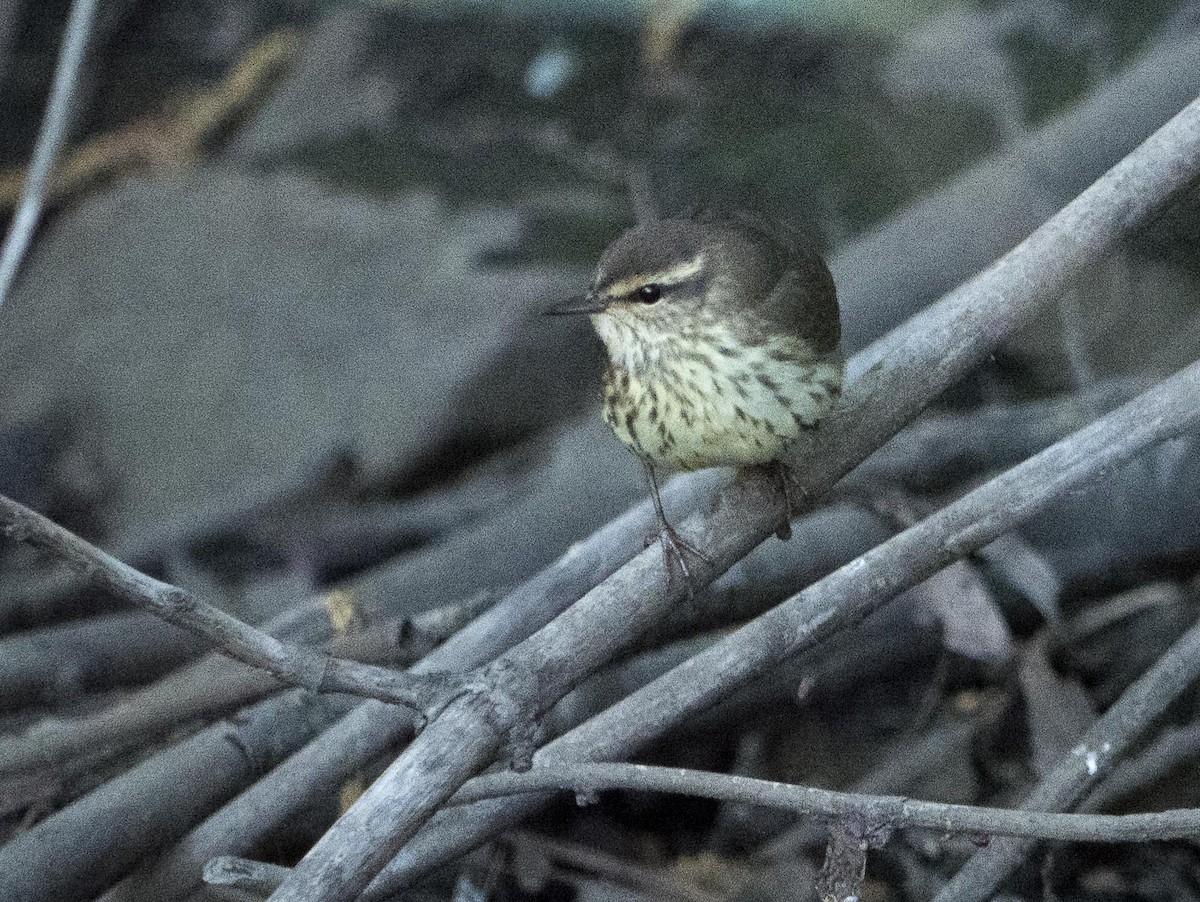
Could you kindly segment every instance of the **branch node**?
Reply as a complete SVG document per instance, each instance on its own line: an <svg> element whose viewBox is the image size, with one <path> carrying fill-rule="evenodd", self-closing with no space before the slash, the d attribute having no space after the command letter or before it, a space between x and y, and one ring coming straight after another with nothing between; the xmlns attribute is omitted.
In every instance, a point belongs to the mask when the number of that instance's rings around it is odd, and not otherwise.
<svg viewBox="0 0 1200 902"><path fill-rule="evenodd" d="M865 874L868 850L883 848L890 839L895 827L891 823L874 816L864 809L856 807L844 811L841 816L829 824L829 840L819 886L822 902L858 902Z"/></svg>
<svg viewBox="0 0 1200 902"><path fill-rule="evenodd" d="M155 593L158 601L163 608L173 613L186 613L196 609L196 602L192 595L183 589L172 585L164 585Z"/></svg>
<svg viewBox="0 0 1200 902"><path fill-rule="evenodd" d="M498 758L514 772L530 771L538 743L540 722L534 706L537 697L538 675L531 666L502 657L464 679L455 691L445 693L439 701L425 712L427 721L439 716L451 703L465 696L472 697L478 704L482 714L492 730L504 737Z"/></svg>

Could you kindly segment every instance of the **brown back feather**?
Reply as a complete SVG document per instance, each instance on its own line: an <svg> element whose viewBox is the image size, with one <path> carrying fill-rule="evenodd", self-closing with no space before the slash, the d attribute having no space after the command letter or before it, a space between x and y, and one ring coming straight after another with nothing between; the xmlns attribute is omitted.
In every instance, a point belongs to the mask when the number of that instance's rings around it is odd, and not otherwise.
<svg viewBox="0 0 1200 902"><path fill-rule="evenodd" d="M833 278L822 257L790 226L757 214L745 212L721 213L708 210L700 210L691 214L693 221L730 232L746 241L760 259L766 283L754 312L782 331L805 339L817 353L826 354L836 350L840 341L840 315Z"/></svg>

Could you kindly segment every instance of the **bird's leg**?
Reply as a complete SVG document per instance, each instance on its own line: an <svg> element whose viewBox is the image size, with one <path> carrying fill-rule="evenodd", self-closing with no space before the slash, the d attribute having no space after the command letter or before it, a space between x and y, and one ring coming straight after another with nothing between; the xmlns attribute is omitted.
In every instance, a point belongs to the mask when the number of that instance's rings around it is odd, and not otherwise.
<svg viewBox="0 0 1200 902"><path fill-rule="evenodd" d="M786 541L790 539L792 535L791 521L794 513L789 488L789 475L787 467L782 461L776 460L768 465L783 497L785 513L784 519L776 530L775 535L781 540Z"/></svg>
<svg viewBox="0 0 1200 902"><path fill-rule="evenodd" d="M686 583L689 599L694 597L694 588L684 552L691 554L705 563L712 564L707 556L681 538L666 518L662 504L653 465L647 461L643 461L649 484L657 518L657 532L649 534L646 541L647 547L655 541L660 542L663 553L665 568L669 579L674 569L673 561L677 563Z"/></svg>

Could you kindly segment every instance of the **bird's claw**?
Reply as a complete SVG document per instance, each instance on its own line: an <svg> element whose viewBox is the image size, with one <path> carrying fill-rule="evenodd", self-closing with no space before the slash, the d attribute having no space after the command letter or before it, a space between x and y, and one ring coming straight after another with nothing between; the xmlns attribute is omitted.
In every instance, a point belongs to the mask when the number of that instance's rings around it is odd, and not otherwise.
<svg viewBox="0 0 1200 902"><path fill-rule="evenodd" d="M658 541L662 549L665 569L669 580L677 567L684 579L689 600L694 600L695 588L685 555L689 554L711 567L712 561L704 553L680 537L676 530L668 523L662 522L657 531L646 535L645 548Z"/></svg>

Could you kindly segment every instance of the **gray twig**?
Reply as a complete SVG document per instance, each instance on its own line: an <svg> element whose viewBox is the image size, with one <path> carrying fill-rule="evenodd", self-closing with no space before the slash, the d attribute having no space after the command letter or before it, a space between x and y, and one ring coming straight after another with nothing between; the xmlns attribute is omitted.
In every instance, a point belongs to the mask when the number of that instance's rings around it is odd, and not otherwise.
<svg viewBox="0 0 1200 902"><path fill-rule="evenodd" d="M864 834L883 838L890 830L914 828L976 836L1006 836L1069 842L1130 843L1200 837L1200 808L1140 814L1114 815L1048 813L926 801L905 797L834 791L741 776L641 764L605 764L573 762L540 765L525 773L503 772L476 777L455 796L452 804L467 804L515 795L559 791L589 794L614 789L684 795L786 810L801 816L832 822L858 821ZM212 884L210 873L243 875L253 873L256 889L278 886L288 869L223 856L212 860L205 868L205 879Z"/></svg>
<svg viewBox="0 0 1200 902"><path fill-rule="evenodd" d="M1035 402L994 406L963 414L941 414L920 419L869 458L847 478L855 480L882 478L922 486L951 469L963 475L1013 464L1085 424L1080 410L1092 403L1108 408L1114 400L1126 400L1135 385L1128 380L1113 380L1087 399L1071 396ZM232 668L222 659L205 659L159 683L138 690L118 707L55 720L52 731L35 727L23 736L0 736L0 775L21 773L60 762L80 748L113 747L159 735L188 720L216 716L235 707L249 704L277 690L278 684L258 670ZM780 570L756 568L749 583L745 575L720 582L696 601L697 622L722 625L760 613L767 605L747 606L756 586L790 580L794 586L807 583L868 549L865 539L878 533L863 529L860 516L849 510L843 518L819 513L796 522L794 542L810 551L803 559L787 552L771 557ZM463 627L468 610L461 604L416 615L411 621L416 641L429 631L425 623L441 611L453 617L453 631ZM389 627L384 624L364 630L362 639L386 639L409 664L420 655L409 656L411 642L397 647ZM109 620L77 621L72 629L89 634L87 648L111 658L114 650L95 641L96 630ZM57 680L59 656L38 654L29 665ZM371 663L390 663L334 646L333 654ZM446 638L448 631L434 627L429 648ZM354 598L359 591L352 581L335 590ZM153 643L156 660L170 654L160 643ZM267 632L298 642L269 624ZM406 595L403 586L394 586L390 596ZM109 615L114 624L121 618L143 615ZM321 636L305 636L306 644L318 642ZM68 571L58 571L64 578L79 579ZM673 617L672 629L684 625ZM121 651L121 660L127 663L128 653Z"/></svg>
<svg viewBox="0 0 1200 902"><path fill-rule="evenodd" d="M62 48L59 55L48 105L36 143L19 204L0 256L0 308L4 304L30 243L40 217L48 183L69 122L71 105L98 0L74 0L65 30Z"/></svg>
<svg viewBox="0 0 1200 902"><path fill-rule="evenodd" d="M155 579L127 565L27 507L0 494L0 530L10 537L37 547L93 579L104 588L167 621L198 634L226 654L252 666L266 670L284 682L315 691L343 692L403 705L422 711L432 707L445 690L447 682L437 677L402 673L386 668L336 658L307 647L284 642L196 598L180 588Z"/></svg>
<svg viewBox="0 0 1200 902"><path fill-rule="evenodd" d="M891 745L881 757L878 765L856 782L850 793L862 795L888 795L903 791L925 774L942 769L952 756L960 756L966 752L978 726L976 721L958 718L947 718L919 737L907 736ZM756 850L755 857L760 861L778 863L800 856L810 847L817 845L824 839L817 824L808 819L800 822Z"/></svg>
<svg viewBox="0 0 1200 902"><path fill-rule="evenodd" d="M454 803L468 803L507 795L554 790L588 793L616 789L687 795L787 810L799 815L834 820L859 812L872 828L921 828L948 833L1005 836L1073 842L1137 842L1200 837L1200 808L1143 814L1109 815L1046 813L917 800L906 797L833 791L740 776L684 769L624 763L602 764L572 762L540 764L526 773L505 772L481 776L471 781L454 798Z"/></svg>
<svg viewBox="0 0 1200 902"><path fill-rule="evenodd" d="M1191 628L1097 720L1068 755L1057 764L1022 803L1023 816L1030 817L1034 811L1062 811L1075 806L1101 781L1176 699L1200 678L1200 623ZM989 899L1002 881L1017 869L1033 849L1034 841L1014 838L998 840L976 853L937 897L937 902L964 902Z"/></svg>

